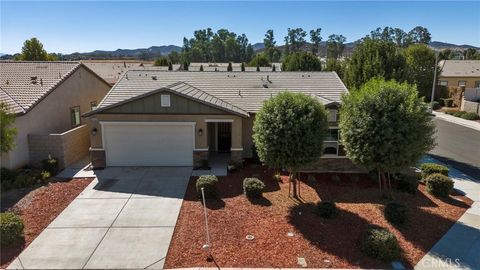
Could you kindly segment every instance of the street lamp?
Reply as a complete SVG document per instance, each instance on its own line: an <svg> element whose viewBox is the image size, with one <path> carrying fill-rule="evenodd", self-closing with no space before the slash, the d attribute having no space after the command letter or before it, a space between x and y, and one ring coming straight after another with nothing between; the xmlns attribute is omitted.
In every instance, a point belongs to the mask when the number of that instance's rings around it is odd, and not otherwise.
<svg viewBox="0 0 480 270"><path fill-rule="evenodd" d="M439 51L436 51L435 54L435 62L434 73L434 77L433 81L431 97L430 112L433 112L434 97L436 84L436 79L438 63Z"/></svg>

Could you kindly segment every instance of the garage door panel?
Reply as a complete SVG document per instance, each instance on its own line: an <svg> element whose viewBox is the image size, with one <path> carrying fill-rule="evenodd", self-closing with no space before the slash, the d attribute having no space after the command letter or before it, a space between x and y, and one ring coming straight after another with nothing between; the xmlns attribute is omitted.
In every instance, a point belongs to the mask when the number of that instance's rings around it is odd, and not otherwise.
<svg viewBox="0 0 480 270"><path fill-rule="evenodd" d="M105 124L103 128L104 134L104 139L107 162L107 166L192 166L193 160L193 132L192 125L171 125L161 124L155 125L151 124L145 125L138 124L120 125L111 125Z"/></svg>

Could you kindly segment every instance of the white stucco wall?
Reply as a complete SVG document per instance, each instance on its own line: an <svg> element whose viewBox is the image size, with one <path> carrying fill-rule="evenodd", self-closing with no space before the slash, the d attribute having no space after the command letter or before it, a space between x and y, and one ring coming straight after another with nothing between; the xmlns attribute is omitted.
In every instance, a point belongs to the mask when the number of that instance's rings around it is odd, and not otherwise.
<svg viewBox="0 0 480 270"><path fill-rule="evenodd" d="M15 140L16 147L11 152L1 155L1 166L8 168L13 169L29 164L28 134L32 134L43 135L53 133L62 133L72 128L71 124L70 107L80 106L80 115L91 110L91 106L90 102L95 101L100 102L110 89L109 85L81 66L79 69L47 96L30 111L27 114L17 117L13 126L17 128L18 133ZM81 123L85 124L85 119L81 117Z"/></svg>

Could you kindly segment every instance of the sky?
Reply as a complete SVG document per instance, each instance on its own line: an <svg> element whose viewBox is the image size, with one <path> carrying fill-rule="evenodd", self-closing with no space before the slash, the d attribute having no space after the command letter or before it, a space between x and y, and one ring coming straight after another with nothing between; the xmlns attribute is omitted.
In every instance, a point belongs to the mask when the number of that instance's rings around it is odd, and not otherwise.
<svg viewBox="0 0 480 270"><path fill-rule="evenodd" d="M410 1L404 2L382 1L373 2L361 1L341 1L337 2L315 1L304 2L246 1L242 2L226 1L209 2L199 1L191 2L185 1L165 2L155 1L141 2L137 1L107 2L88 1L76 2L72 1L34 2L0 0L0 53L12 54L20 51L24 41L35 36L41 41L48 52L66 53L105 50L146 48L153 46L174 44L181 46L183 37L191 37L194 30L210 27L214 30L225 28L238 34L245 33L252 44L263 41L265 32L269 29L273 29L278 44L282 44L288 28L300 27L308 31L315 28L322 28L322 36L325 41L330 34L341 34L347 37L347 42L354 41L364 36L377 27L389 26L403 28L406 32L418 25L428 28L432 35L432 40L460 44L468 44L480 47L480 1L470 2L427 1L423 2Z"/></svg>

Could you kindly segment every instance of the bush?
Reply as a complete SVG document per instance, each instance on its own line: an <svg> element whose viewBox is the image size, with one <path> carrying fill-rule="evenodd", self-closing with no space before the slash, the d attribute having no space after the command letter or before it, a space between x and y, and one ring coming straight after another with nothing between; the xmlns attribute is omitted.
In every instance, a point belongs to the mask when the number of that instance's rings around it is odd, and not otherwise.
<svg viewBox="0 0 480 270"><path fill-rule="evenodd" d="M50 172L46 171L42 171L40 174L40 176L39 180L43 181L44 182L50 178L51 176Z"/></svg>
<svg viewBox="0 0 480 270"><path fill-rule="evenodd" d="M426 191L431 194L437 197L448 197L448 196L452 190L454 185L454 183L449 177L442 174L437 173L429 175L426 179Z"/></svg>
<svg viewBox="0 0 480 270"><path fill-rule="evenodd" d="M465 113L460 117L467 120L479 120L480 118L480 116L475 113L471 112L467 112Z"/></svg>
<svg viewBox="0 0 480 270"><path fill-rule="evenodd" d="M466 112L464 111L456 111L451 115L462 118Z"/></svg>
<svg viewBox="0 0 480 270"><path fill-rule="evenodd" d="M384 215L387 220L394 225L402 225L406 222L407 218L407 209L405 205L399 203L391 202L393 203L388 203L384 210Z"/></svg>
<svg viewBox="0 0 480 270"><path fill-rule="evenodd" d="M244 193L246 196L251 198L256 197L261 197L264 189L265 189L265 184L260 180L256 178L245 178L243 182L243 189Z"/></svg>
<svg viewBox="0 0 480 270"><path fill-rule="evenodd" d="M218 180L216 176L214 175L202 175L197 179L196 184L196 188L198 196L201 198L202 196L201 188L203 187L204 189L205 198L216 198L217 196L217 188Z"/></svg>
<svg viewBox="0 0 480 270"><path fill-rule="evenodd" d="M362 243L362 252L368 256L386 261L391 261L400 258L400 249L397 238L391 232L386 229L382 228L372 228L368 230Z"/></svg>
<svg viewBox="0 0 480 270"><path fill-rule="evenodd" d="M435 110L440 109L440 105L438 101L433 101L433 109Z"/></svg>
<svg viewBox="0 0 480 270"><path fill-rule="evenodd" d="M5 190L7 190L11 188L15 180L16 176L17 175L15 171L5 168L0 168L0 179L1 187Z"/></svg>
<svg viewBox="0 0 480 270"><path fill-rule="evenodd" d="M322 201L317 204L317 213L320 217L327 218L333 218L337 216L338 214L337 208L335 203L330 201Z"/></svg>
<svg viewBox="0 0 480 270"><path fill-rule="evenodd" d="M452 107L453 105L453 99L451 98L448 98L444 99L444 106L448 107Z"/></svg>
<svg viewBox="0 0 480 270"><path fill-rule="evenodd" d="M279 173L275 173L273 177L274 180L280 182L281 182L281 174Z"/></svg>
<svg viewBox="0 0 480 270"><path fill-rule="evenodd" d="M6 246L10 245L14 243L22 238L23 234L24 225L21 219L15 214L11 212L6 212L4 213L0 213L0 234L1 246Z"/></svg>
<svg viewBox="0 0 480 270"><path fill-rule="evenodd" d="M52 158L50 154L47 159L42 160L43 168L46 172L47 171L53 176L57 175L57 174L59 170L59 166L58 159L53 157Z"/></svg>
<svg viewBox="0 0 480 270"><path fill-rule="evenodd" d="M17 175L13 184L13 187L18 188L26 188L36 184L37 180L31 172L23 171Z"/></svg>
<svg viewBox="0 0 480 270"><path fill-rule="evenodd" d="M422 172L422 178L425 178L432 174L438 173L448 176L449 171L448 167L441 165L433 163L423 163L420 168Z"/></svg>
<svg viewBox="0 0 480 270"><path fill-rule="evenodd" d="M397 190L408 193L413 194L415 194L417 190L419 182L417 178L414 174L403 173L399 173L394 176L394 178L396 185Z"/></svg>

